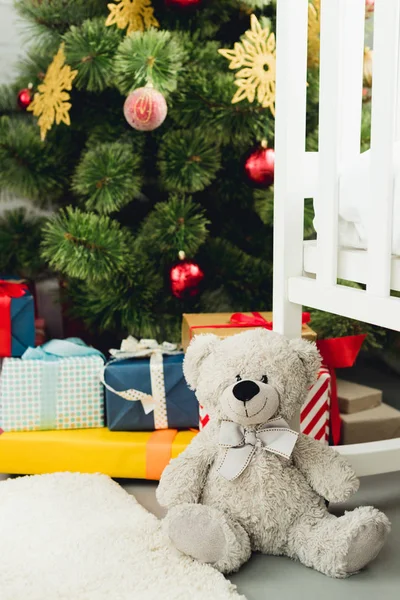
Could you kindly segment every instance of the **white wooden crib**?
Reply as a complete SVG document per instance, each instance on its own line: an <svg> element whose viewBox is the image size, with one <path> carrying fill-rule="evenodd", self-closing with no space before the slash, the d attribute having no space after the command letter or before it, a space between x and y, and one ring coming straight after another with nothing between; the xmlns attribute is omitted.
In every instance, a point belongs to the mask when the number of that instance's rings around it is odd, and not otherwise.
<svg viewBox="0 0 400 600"><path fill-rule="evenodd" d="M277 52L276 85L274 239L274 329L290 337L300 336L302 305L308 306L395 330L400 331L400 299L390 295L392 290L400 291L400 258L392 255L392 218L394 204L400 205L400 175L398 183L394 157L396 141L400 141L400 0L375 0L371 143L369 167L361 175L369 178L368 217L368 249L364 250L340 247L338 243L338 212L343 174L348 166L358 162L360 154L363 69L365 0L321 0L319 139L319 153L305 153L307 73L307 44L308 0L277 0ZM349 458L360 476L400 470L400 439L338 447L337 450ZM312 197L319 208L318 214L317 241L303 242L304 199ZM364 283L365 291L336 284L338 278ZM357 179L352 179L353 192L357 194Z"/></svg>

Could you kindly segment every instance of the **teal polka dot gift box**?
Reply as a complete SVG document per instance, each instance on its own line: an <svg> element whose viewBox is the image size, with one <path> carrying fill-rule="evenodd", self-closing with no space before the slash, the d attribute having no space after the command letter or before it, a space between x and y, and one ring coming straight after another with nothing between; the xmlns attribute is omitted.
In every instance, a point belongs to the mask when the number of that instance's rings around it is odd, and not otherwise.
<svg viewBox="0 0 400 600"><path fill-rule="evenodd" d="M63 340L53 340L37 348L28 348L21 358L4 358L0 381L0 424L3 431L27 431L51 429L71 429L100 427L104 426L104 396L103 387L100 381L104 363L104 356L96 349L89 347L76 337Z"/></svg>

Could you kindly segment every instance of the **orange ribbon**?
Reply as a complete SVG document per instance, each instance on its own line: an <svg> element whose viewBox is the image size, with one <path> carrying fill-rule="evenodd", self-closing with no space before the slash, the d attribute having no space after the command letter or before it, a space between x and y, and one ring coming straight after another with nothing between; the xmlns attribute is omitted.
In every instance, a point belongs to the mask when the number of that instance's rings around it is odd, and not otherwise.
<svg viewBox="0 0 400 600"><path fill-rule="evenodd" d="M159 480L164 469L168 464L171 459L172 453L172 444L178 432L175 428L155 431L153 432L147 442L146 447L146 479L155 480Z"/></svg>

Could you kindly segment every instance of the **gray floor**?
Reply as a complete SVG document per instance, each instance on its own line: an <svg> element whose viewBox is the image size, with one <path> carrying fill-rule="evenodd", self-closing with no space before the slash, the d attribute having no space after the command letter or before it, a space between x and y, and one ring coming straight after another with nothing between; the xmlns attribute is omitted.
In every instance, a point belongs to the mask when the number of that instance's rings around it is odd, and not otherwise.
<svg viewBox="0 0 400 600"><path fill-rule="evenodd" d="M360 490L351 501L345 504L331 506L332 511L338 514L359 505L374 505L384 511L392 521L392 532L386 545L379 556L370 567L363 572L346 580L331 579L286 558L266 556L255 554L247 564L236 574L231 577L231 581L237 585L238 591L246 596L247 600L384 600L400 599L400 472L394 474L382 475L363 479ZM155 498L155 482L124 481L120 482L127 491L135 496L142 505L158 516L162 517L162 511Z"/></svg>

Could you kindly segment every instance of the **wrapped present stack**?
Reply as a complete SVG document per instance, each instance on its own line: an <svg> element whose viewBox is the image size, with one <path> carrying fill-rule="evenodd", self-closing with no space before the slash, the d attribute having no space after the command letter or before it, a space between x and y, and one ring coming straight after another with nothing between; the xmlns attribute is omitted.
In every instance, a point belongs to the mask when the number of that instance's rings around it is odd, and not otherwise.
<svg viewBox="0 0 400 600"><path fill-rule="evenodd" d="M382 402L382 392L377 389L346 381L338 380L337 385L337 392L342 424L341 431L341 440L343 444L352 444L376 441L400 437L400 411Z"/></svg>
<svg viewBox="0 0 400 600"><path fill-rule="evenodd" d="M59 471L101 472L114 477L159 479L165 466L187 446L198 430L188 429L199 425L198 404L195 396L185 383L182 370L183 354L176 345L165 343L160 345L154 340L137 340L131 337L121 343L121 350L111 350L111 359L104 366L105 358L102 353L76 338L52 340L39 347L28 347L20 358L10 357L4 359L0 382L0 472L32 474ZM105 404L108 414L105 420Z"/></svg>

